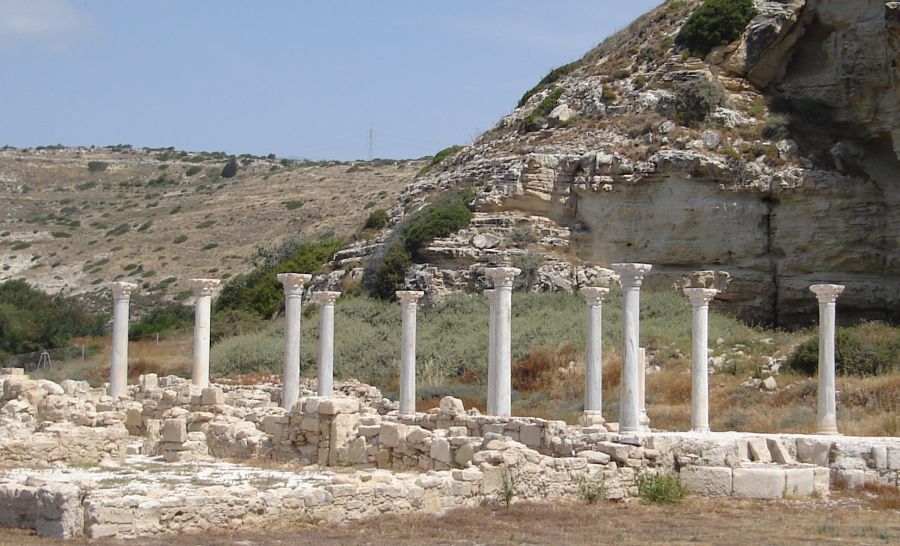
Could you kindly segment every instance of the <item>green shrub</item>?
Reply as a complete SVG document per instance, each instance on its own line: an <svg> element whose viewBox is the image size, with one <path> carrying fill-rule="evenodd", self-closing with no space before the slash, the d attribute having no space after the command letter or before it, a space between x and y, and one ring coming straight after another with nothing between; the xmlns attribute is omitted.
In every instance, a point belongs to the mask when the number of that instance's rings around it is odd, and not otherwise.
<svg viewBox="0 0 900 546"><path fill-rule="evenodd" d="M105 316L93 312L77 298L59 295L51 296L32 287L23 279L5 281L0 286L0 351L12 354L49 349L65 345L71 337L102 334L105 321Z"/></svg>
<svg viewBox="0 0 900 546"><path fill-rule="evenodd" d="M187 177L191 177L201 172L202 171L202 167L195 165L191 165L185 172L185 176Z"/></svg>
<svg viewBox="0 0 900 546"><path fill-rule="evenodd" d="M51 233L52 237L57 238L69 238L71 237L71 233L67 232L63 232L55 231Z"/></svg>
<svg viewBox="0 0 900 546"><path fill-rule="evenodd" d="M379 230L387 226L389 219L388 212L384 209L376 209L370 213L364 224L363 229Z"/></svg>
<svg viewBox="0 0 900 546"><path fill-rule="evenodd" d="M210 250L218 247L220 245L217 243L213 242L205 244L202 248L202 250Z"/></svg>
<svg viewBox="0 0 900 546"><path fill-rule="evenodd" d="M837 328L835 339L835 367L837 375L874 376L900 371L900 329L875 323L865 323L857 326ZM818 336L814 337L797 346L787 362L788 367L797 372L812 376L818 374Z"/></svg>
<svg viewBox="0 0 900 546"><path fill-rule="evenodd" d="M342 239L325 239L315 243L306 241L289 239L274 249L268 250L258 249L256 259L256 267L249 273L236 276L225 285L216 302L216 310L241 310L255 314L263 318L269 318L279 310L283 302L283 288L276 276L279 273L289 272L315 274L342 246Z"/></svg>
<svg viewBox="0 0 900 546"><path fill-rule="evenodd" d="M414 258L420 248L437 238L446 236L468 226L473 214L468 205L474 198L474 192L470 190L448 191L439 199L424 209L412 219L404 229L401 237L404 245Z"/></svg>
<svg viewBox="0 0 900 546"><path fill-rule="evenodd" d="M211 328L211 339L214 343L226 338L258 332L268 325L267 321L263 319L258 315L244 310L238 310L228 309L217 312Z"/></svg>
<svg viewBox="0 0 900 546"><path fill-rule="evenodd" d="M702 5L695 9L676 37L675 43L705 57L714 47L731 43L739 38L750 21L757 13L753 0L705 0Z"/></svg>
<svg viewBox="0 0 900 546"><path fill-rule="evenodd" d="M236 176L238 169L238 165L236 159L233 157L231 157L222 170L220 176L223 178L230 178Z"/></svg>
<svg viewBox="0 0 900 546"><path fill-rule="evenodd" d="M216 224L216 220L204 220L196 225L195 228L198 229L204 229L210 227L215 224Z"/></svg>
<svg viewBox="0 0 900 546"><path fill-rule="evenodd" d="M685 496L685 491L677 475L670 473L652 474L642 473L638 475L637 482L638 491L642 503L649 504L676 505L680 504L683 500Z"/></svg>
<svg viewBox="0 0 900 546"><path fill-rule="evenodd" d="M303 202L299 200L291 200L284 203L286 207L287 210L295 210L299 208L303 205Z"/></svg>
<svg viewBox="0 0 900 546"><path fill-rule="evenodd" d="M262 371L277 372L281 370L283 363L283 333L274 328L264 330L227 338L215 344L211 349L210 358L212 371L217 374L241 374Z"/></svg>
<svg viewBox="0 0 900 546"><path fill-rule="evenodd" d="M523 107L531 97L554 83L565 76L577 69L583 63L580 61L574 61L551 70L537 85L525 93L518 102L517 107Z"/></svg>
<svg viewBox="0 0 900 546"><path fill-rule="evenodd" d="M375 296L384 300L392 300L395 296L395 292L402 289L404 285L406 272L412 264L412 258L409 252L401 242L394 242L389 248L383 259L382 263L371 282L370 291Z"/></svg>
<svg viewBox="0 0 900 546"><path fill-rule="evenodd" d="M676 84L673 89L675 97L674 108L676 117L685 126L702 122L715 108L723 103L725 99L725 94L723 90L718 84L704 77Z"/></svg>
<svg viewBox="0 0 900 546"><path fill-rule="evenodd" d="M172 303L151 310L129 326L129 337L136 338L173 330L191 329L194 319L194 311L192 307L176 303Z"/></svg>
<svg viewBox="0 0 900 546"><path fill-rule="evenodd" d="M565 91L562 87L557 87L547 96L541 102L522 122L522 128L523 132L532 132L540 129L546 118L558 104L559 99Z"/></svg>
<svg viewBox="0 0 900 546"><path fill-rule="evenodd" d="M18 242L11 247L11 250L15 251L22 250L26 249L32 246L31 243L27 242Z"/></svg>
<svg viewBox="0 0 900 546"><path fill-rule="evenodd" d="M95 173L98 172L102 172L106 170L108 166L107 162L99 161L89 161L87 165L89 172Z"/></svg>
<svg viewBox="0 0 900 546"><path fill-rule="evenodd" d="M177 236L175 237L177 238L173 239L173 244L180 244L185 242L188 240L188 236L187 236L183 234Z"/></svg>
<svg viewBox="0 0 900 546"><path fill-rule="evenodd" d="M455 154L463 149L463 147L459 145L454 145L449 147L448 147L441 150L434 155L428 165L422 168L417 175L418 176L424 175L431 171L434 167L441 163L447 158Z"/></svg>
<svg viewBox="0 0 900 546"><path fill-rule="evenodd" d="M124 223L118 226L107 232L105 236L109 237L112 236L117 236L121 235L130 231L130 224Z"/></svg>

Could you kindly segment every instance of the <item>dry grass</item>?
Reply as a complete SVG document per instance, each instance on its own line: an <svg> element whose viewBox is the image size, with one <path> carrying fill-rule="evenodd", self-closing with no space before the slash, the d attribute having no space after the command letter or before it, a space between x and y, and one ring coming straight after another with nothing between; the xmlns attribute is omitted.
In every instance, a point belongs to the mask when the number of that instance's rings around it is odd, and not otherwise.
<svg viewBox="0 0 900 546"><path fill-rule="evenodd" d="M267 545L307 543L323 546L345 544L391 545L436 544L553 544L580 545L611 544L706 544L744 546L748 544L809 544L842 543L892 544L900 537L900 515L895 510L873 509L852 498L835 501L786 501L776 502L689 498L679 507L644 506L636 502L556 505L520 504L505 508L494 506L452 510L441 516L418 514L390 515L341 525L288 523L292 518L287 514L284 523L264 530L212 531L199 534L141 538L140 543L148 546L189 544L202 545L234 543ZM66 544L65 542L39 539L24 530L0 530L0 544L27 546L34 544ZM100 545L129 544L135 541L105 539L91 542Z"/></svg>

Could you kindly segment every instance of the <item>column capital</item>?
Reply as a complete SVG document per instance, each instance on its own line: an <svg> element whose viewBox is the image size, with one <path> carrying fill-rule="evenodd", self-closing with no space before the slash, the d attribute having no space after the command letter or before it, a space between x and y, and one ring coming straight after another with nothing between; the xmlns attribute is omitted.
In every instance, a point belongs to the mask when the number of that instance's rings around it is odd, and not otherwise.
<svg viewBox="0 0 900 546"><path fill-rule="evenodd" d="M207 296L211 296L216 287L222 282L218 279L200 278L195 279L189 279L189 283L194 291L194 295L198 297Z"/></svg>
<svg viewBox="0 0 900 546"><path fill-rule="evenodd" d="M486 289L482 292L492 304L496 302L496 290L494 289Z"/></svg>
<svg viewBox="0 0 900 546"><path fill-rule="evenodd" d="M614 263L609 266L620 278L620 283L623 288L632 287L640 287L644 277L652 268L652 264L638 263Z"/></svg>
<svg viewBox="0 0 900 546"><path fill-rule="evenodd" d="M701 307L709 304L709 303L719 291L717 289L707 288L684 288L683 290L684 294L688 297L694 307Z"/></svg>
<svg viewBox="0 0 900 546"><path fill-rule="evenodd" d="M395 293L398 299L403 306L410 305L416 305L419 300L424 296L424 291L396 291Z"/></svg>
<svg viewBox="0 0 900 546"><path fill-rule="evenodd" d="M307 283L312 279L312 275L295 273L281 273L277 275L277 279L283 284L284 292L286 296L297 295L302 295L304 286Z"/></svg>
<svg viewBox="0 0 900 546"><path fill-rule="evenodd" d="M129 299L131 292L137 288L138 284L127 282L118 281L109 283L108 285L112 291L114 300Z"/></svg>
<svg viewBox="0 0 900 546"><path fill-rule="evenodd" d="M587 301L588 305L593 306L598 306L602 305L604 297L608 295L609 291L609 288L603 287L582 287L579 291L583 294Z"/></svg>
<svg viewBox="0 0 900 546"><path fill-rule="evenodd" d="M313 292L311 298L312 302L323 306L334 305L336 300L342 293L338 291L320 291L318 292Z"/></svg>
<svg viewBox="0 0 900 546"><path fill-rule="evenodd" d="M818 284L810 286L810 290L815 293L819 303L835 303L838 296L844 291L845 287L844 285L829 284Z"/></svg>
<svg viewBox="0 0 900 546"><path fill-rule="evenodd" d="M495 268L489 268L485 269L485 275L489 276L492 280L495 288L512 288L514 278L521 273L520 269L512 267L497 267Z"/></svg>

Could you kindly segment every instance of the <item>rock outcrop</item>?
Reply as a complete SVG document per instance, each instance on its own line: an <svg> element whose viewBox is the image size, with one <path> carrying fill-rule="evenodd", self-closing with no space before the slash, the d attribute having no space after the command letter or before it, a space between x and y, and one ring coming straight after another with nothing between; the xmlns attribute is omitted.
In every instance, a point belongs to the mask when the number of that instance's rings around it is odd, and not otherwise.
<svg viewBox="0 0 900 546"><path fill-rule="evenodd" d="M807 286L819 282L838 282L848 287L841 299L841 320L900 318L900 177L897 80L897 49L900 38L900 8L896 2L817 0L757 0L758 13L737 42L716 49L702 61L672 47L673 38L699 0L680 7L661 6L588 53L569 73L538 89L493 129L405 189L394 222L436 191L457 187L477 188L476 210L485 215L517 218L517 225L505 231L482 220L458 236L434 242L425 253L429 264L417 266L407 279L409 285L439 293L447 284L475 289L483 284L478 273L487 263L506 261L532 272L606 266L615 261L639 261L655 264L644 286L666 289L686 285L694 271L710 271L726 285L716 303L755 321L791 325L814 320L817 305ZM698 121L685 120L685 112L699 95L719 88L724 98ZM576 272L562 282L531 283L538 289L576 289ZM546 118L533 119L540 103L558 100Z"/></svg>

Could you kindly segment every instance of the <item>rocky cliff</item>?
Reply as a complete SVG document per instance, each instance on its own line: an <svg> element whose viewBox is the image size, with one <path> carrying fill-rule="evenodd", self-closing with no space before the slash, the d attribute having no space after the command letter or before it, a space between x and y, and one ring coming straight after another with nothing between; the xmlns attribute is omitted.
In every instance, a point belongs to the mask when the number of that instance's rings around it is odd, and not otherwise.
<svg viewBox="0 0 900 546"><path fill-rule="evenodd" d="M480 273L485 264L506 261L523 266L531 289L571 289L596 279L612 261L639 261L655 264L645 286L667 288L701 280L725 289L717 303L751 320L790 325L813 319L817 305L807 286L817 282L838 282L848 286L840 302L842 318L900 318L900 129L898 125L898 44L900 40L900 3L877 0L756 0L757 13L737 42L717 48L701 60L672 45L674 37L701 0L665 3L570 65L554 71L491 131L406 188L395 221L443 188L473 187L478 190L476 221L464 232L434 243L426 251L429 263L416 265L406 282L434 293L449 288L483 286Z"/></svg>

